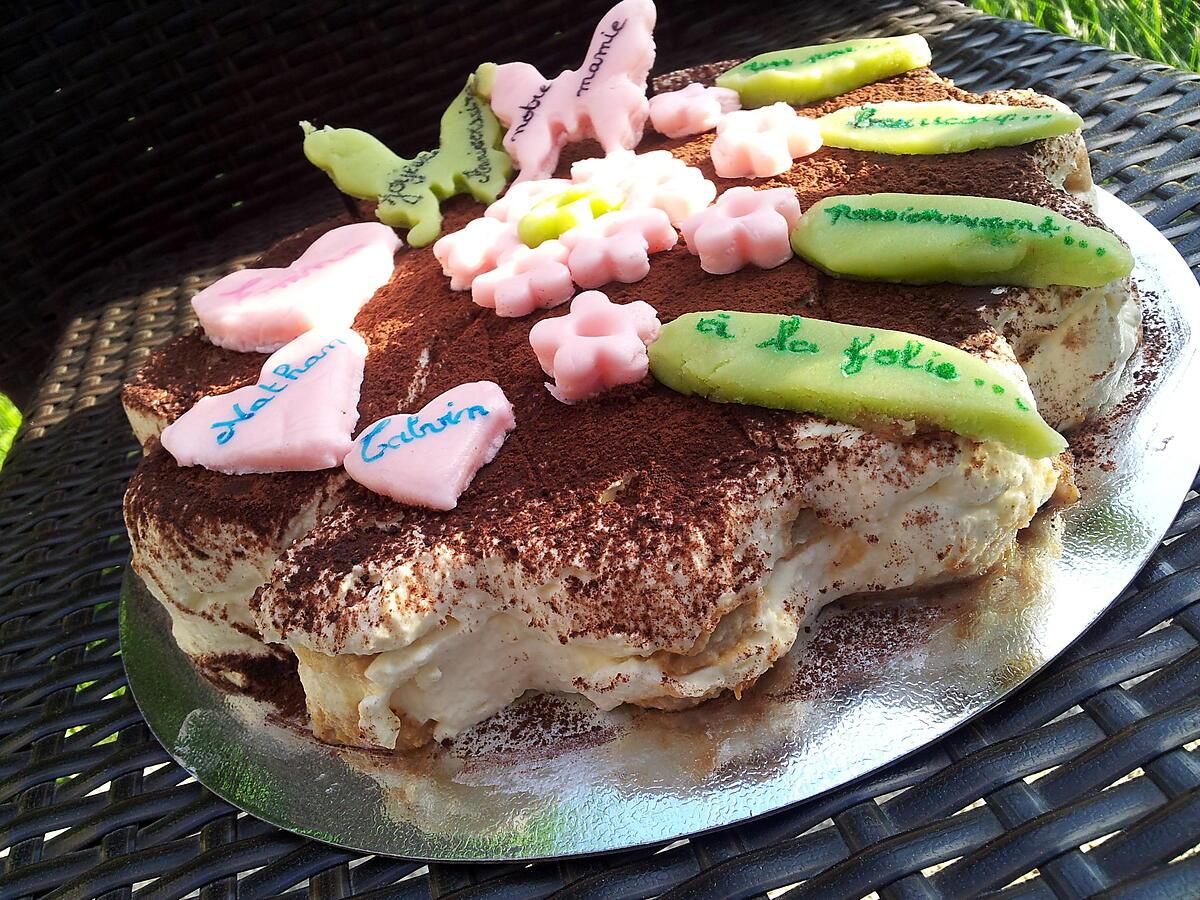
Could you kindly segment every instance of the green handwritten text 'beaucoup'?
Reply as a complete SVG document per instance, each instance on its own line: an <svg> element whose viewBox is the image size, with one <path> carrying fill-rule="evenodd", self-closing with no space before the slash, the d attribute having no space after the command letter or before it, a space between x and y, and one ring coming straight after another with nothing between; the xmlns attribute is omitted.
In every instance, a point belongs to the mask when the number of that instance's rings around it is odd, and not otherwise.
<svg viewBox="0 0 1200 900"><path fill-rule="evenodd" d="M1017 145L1073 132L1081 127L1082 119L1072 111L1055 108L1037 108L949 101L931 102L886 101L867 105L846 107L817 119L824 144L835 147L902 155L957 153L986 148Z"/></svg>
<svg viewBox="0 0 1200 900"><path fill-rule="evenodd" d="M489 107L473 91L471 79L442 115L439 148L421 152L412 160L400 157L372 135L352 128L316 128L305 122L301 124L305 134L304 153L312 163L327 172L339 190L354 197L378 201L376 216L387 225L410 228L406 239L412 246L423 247L438 237L443 222L439 202L466 191L482 203L493 203L507 183L512 171L511 159L500 147L503 130Z"/></svg>
<svg viewBox="0 0 1200 900"><path fill-rule="evenodd" d="M835 196L823 199L804 212L790 238L797 255L830 274L864 279L918 284L949 282L970 285L1019 285L1037 287L1053 285L1098 286L1128 275L1134 262L1128 249L1110 232L1075 221L1041 207L1008 200L950 195L882 193L852 196Z"/></svg>
<svg viewBox="0 0 1200 900"><path fill-rule="evenodd" d="M686 314L663 326L659 338L649 346L650 367L655 378L673 390L714 400L818 414L843 422L871 427L882 419L909 420L981 441L995 440L1022 454L1037 458L1055 455L1065 449L1068 443L1041 418L1027 389L985 362L954 347L911 334L804 318L771 314L713 311Z"/></svg>
<svg viewBox="0 0 1200 900"><path fill-rule="evenodd" d="M730 69L717 78L717 84L737 91L744 108L757 107L780 101L796 104L812 102L834 96L930 63L931 52L924 38L916 33L892 38L862 39L769 52L754 57Z"/></svg>

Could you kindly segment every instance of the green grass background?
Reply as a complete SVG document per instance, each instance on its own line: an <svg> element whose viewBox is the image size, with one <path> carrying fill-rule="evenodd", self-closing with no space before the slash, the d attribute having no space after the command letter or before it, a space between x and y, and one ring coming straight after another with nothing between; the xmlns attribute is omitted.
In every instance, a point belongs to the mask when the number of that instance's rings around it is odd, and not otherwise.
<svg viewBox="0 0 1200 900"><path fill-rule="evenodd" d="M1059 32L1089 43L1167 63L1177 68L1200 71L1200 0L975 0L974 7L990 14L1026 21L1050 31Z"/></svg>
<svg viewBox="0 0 1200 900"><path fill-rule="evenodd" d="M1044 29L1065 34L1080 40L1167 63L1178 68L1200 71L1200 0L1045 0L975 0L975 7L990 14L1026 21ZM0 393L0 465L2 465L21 422L21 414L6 396Z"/></svg>
<svg viewBox="0 0 1200 900"><path fill-rule="evenodd" d="M22 420L21 413L6 395L0 393L0 467L6 457Z"/></svg>

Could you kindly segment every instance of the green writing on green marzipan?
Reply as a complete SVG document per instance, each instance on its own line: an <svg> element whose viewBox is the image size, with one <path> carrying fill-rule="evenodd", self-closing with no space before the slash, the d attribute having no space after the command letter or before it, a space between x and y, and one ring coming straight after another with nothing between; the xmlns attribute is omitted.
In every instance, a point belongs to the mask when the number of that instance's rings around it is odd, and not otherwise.
<svg viewBox="0 0 1200 900"><path fill-rule="evenodd" d="M756 72L781 68L791 68L804 65L810 65L819 61L855 52L856 47L846 46L822 52L814 53L804 58L797 60L785 56L772 59L753 59L741 65L743 69L752 72Z"/></svg>
<svg viewBox="0 0 1200 900"><path fill-rule="evenodd" d="M410 228L407 238L409 244L419 247L429 244L440 235L442 220L440 201L467 191L480 202L493 203L507 183L512 171L510 156L500 147L504 131L490 108L473 91L471 78L442 116L439 148L418 153L413 159L403 159L370 134L353 128L316 128L303 121L305 157L328 174L338 188L351 196L378 201L376 216L387 225Z"/></svg>
<svg viewBox="0 0 1200 900"><path fill-rule="evenodd" d="M953 432L978 441L998 441L1023 454L1035 457L1053 456L1066 448L1066 441L1037 414L1027 389L984 361L952 346L908 333L847 325L797 316L719 311L686 314L663 326L658 339L649 348L651 370L656 379L676 391L711 399L822 415L845 423L874 427L882 420L912 420L933 429Z"/></svg>
<svg viewBox="0 0 1200 900"><path fill-rule="evenodd" d="M1046 208L1002 199L946 195L882 193L824 198L804 212L792 233L792 247L798 255L830 274L864 279L920 284L946 282L974 285L1073 286L1096 287L1130 274L1133 257L1117 237L1106 230L1069 219Z"/></svg>
<svg viewBox="0 0 1200 900"><path fill-rule="evenodd" d="M890 38L860 39L825 45L814 45L759 54L718 76L717 84L737 91L744 107L750 108L782 101L794 104L811 102L833 96L912 69L928 65L932 57L923 36L913 34Z"/></svg>
<svg viewBox="0 0 1200 900"><path fill-rule="evenodd" d="M875 104L847 107L820 117L817 121L824 143L835 147L901 155L956 153L993 147L1012 146L1075 132L1083 125L1080 117L1066 109L1017 107L995 104L976 104L957 101L918 102L885 101Z"/></svg>

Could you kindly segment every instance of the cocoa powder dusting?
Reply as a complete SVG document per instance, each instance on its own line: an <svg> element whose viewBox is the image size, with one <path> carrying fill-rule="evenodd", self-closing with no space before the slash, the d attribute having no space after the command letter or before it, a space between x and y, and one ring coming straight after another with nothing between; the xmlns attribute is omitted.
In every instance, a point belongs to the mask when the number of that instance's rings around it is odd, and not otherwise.
<svg viewBox="0 0 1200 900"><path fill-rule="evenodd" d="M236 679L240 692L276 707L278 717L291 722L307 722L306 703L302 685L299 678L296 659L289 651L277 650L277 655L253 656L243 653L211 654L194 659L197 669L210 681L220 688L228 691L232 678Z"/></svg>
<svg viewBox="0 0 1200 900"><path fill-rule="evenodd" d="M820 619L813 634L801 653L791 682L772 691L771 698L787 702L823 698L837 690L878 677L882 663L923 645L934 631L952 619L955 610L948 606L900 604L885 606L856 606L844 610L830 608Z"/></svg>
<svg viewBox="0 0 1200 900"><path fill-rule="evenodd" d="M177 418L207 393L223 393L254 383L267 356L254 353L233 353L217 347L206 341L198 330L174 339L153 352L142 367L123 387L122 400L125 407L148 413L168 423Z"/></svg>
<svg viewBox="0 0 1200 900"><path fill-rule="evenodd" d="M127 523L137 539L142 522L153 522L159 532L176 536L193 554L213 542L214 532L206 526L230 524L238 528L237 539L243 550L253 549L249 544L257 538L269 547L277 544L302 505L323 492L334 492L346 478L340 469L311 472L288 472L248 475L228 475L197 466L180 467L154 438L144 451L144 457L131 481L126 495Z"/></svg>
<svg viewBox="0 0 1200 900"><path fill-rule="evenodd" d="M507 762L528 766L610 741L617 730L611 725L606 725L593 709L585 709L571 699L554 695L534 694L510 706L498 714L480 723L453 740L450 752L467 762L467 770L476 766L490 767Z"/></svg>
<svg viewBox="0 0 1200 900"><path fill-rule="evenodd" d="M509 320L471 304L469 293L451 291L430 250L401 250L393 278L359 314L354 327L369 344L358 427L401 410L415 411L443 391L463 381L488 379L499 383L516 409L517 429L448 514L406 508L350 484L334 513L284 555L274 578L255 598L282 632L331 630L332 650L377 615L367 597L382 572L411 563L413 592L404 601L416 610L432 608L445 593L462 593L466 582L429 586L421 577L435 554L502 557L506 571L472 575L474 586L497 597L519 595L514 578L535 582L567 567L582 573L542 603L568 623L566 635L617 635L633 643L685 651L743 599L735 594L765 571L763 551L744 544L747 520L770 471L863 464L865 449L825 447L807 456L775 440L797 416L680 396L649 379L608 392L594 401L568 406L553 400L527 340L531 326L563 307ZM911 331L969 347L990 342L980 310L1004 301L1004 293L942 285L923 287L871 284L829 278L797 259L771 271L748 268L732 276L707 276L681 243L654 258L646 280L604 288L614 301L646 299L666 322L686 312L713 308L798 314ZM1094 224L1094 217L1045 179L1033 146L934 157L896 157L825 148L781 176L752 182L757 187L790 186L805 207L825 195L881 191L944 192L1003 197L1045 205ZM138 477L158 494L192 495L156 501L198 516L246 518L302 505L324 475L251 477L237 482L238 502L222 498L221 476L181 473L150 453ZM217 350L193 335L156 355L140 380L139 402L156 390L178 399L154 407L169 417L215 386L236 386L263 358ZM812 115L869 99L980 100L921 70L804 109ZM674 142L650 134L640 150L664 148L704 171L722 190L745 182L715 179L708 155L711 134ZM481 213L479 205L462 196L445 204L446 233ZM596 147L574 147L564 156L563 175L571 159L594 154ZM149 490L138 490L132 503L148 502ZM304 243L297 237L287 249L293 256Z"/></svg>

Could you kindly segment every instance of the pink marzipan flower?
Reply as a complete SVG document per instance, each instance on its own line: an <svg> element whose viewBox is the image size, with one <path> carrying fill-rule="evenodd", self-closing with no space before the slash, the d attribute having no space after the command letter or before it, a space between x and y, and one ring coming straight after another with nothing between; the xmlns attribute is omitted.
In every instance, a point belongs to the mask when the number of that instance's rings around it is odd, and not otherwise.
<svg viewBox="0 0 1200 900"><path fill-rule="evenodd" d="M716 186L698 169L688 165L665 150L652 151L638 154L628 150L617 150L605 156L580 160L571 166L572 181L577 184L586 184L595 190L619 192L624 198L623 209L652 207L664 211L675 226L690 214L708 205L716 197Z"/></svg>
<svg viewBox="0 0 1200 900"><path fill-rule="evenodd" d="M599 291L585 291L575 298L567 315L542 320L532 328L529 340L542 368L555 381L545 386L556 399L568 404L591 398L608 389L621 384L636 383L647 375L649 364L646 346L658 337L660 326L656 311L642 300L617 306Z"/></svg>
<svg viewBox="0 0 1200 900"><path fill-rule="evenodd" d="M757 109L732 112L725 116L717 126L717 135L709 151L717 174L723 178L761 178L781 174L791 168L794 159L811 154L821 147L822 141L819 129L811 119L801 116L788 104L782 102Z"/></svg>
<svg viewBox="0 0 1200 900"><path fill-rule="evenodd" d="M756 190L746 186L733 188L723 193L714 205L691 216L680 226L690 253L699 256L702 269L711 274L728 274L739 270L750 262L761 268L774 268L793 257L789 234L797 223L802 211L793 189L787 188Z"/></svg>
<svg viewBox="0 0 1200 900"><path fill-rule="evenodd" d="M707 87L698 83L692 83L682 89L658 94L649 99L650 122L656 130L670 138L678 138L706 132L716 128L723 115L741 109L740 97L735 90L719 87Z"/></svg>
<svg viewBox="0 0 1200 900"><path fill-rule="evenodd" d="M596 220L569 230L560 239L569 250L568 265L573 281L582 288L595 288L611 282L633 283L646 277L650 268L649 256L672 248L677 242L678 236L665 213L657 208L609 212Z"/></svg>
<svg viewBox="0 0 1200 900"><path fill-rule="evenodd" d="M559 240L549 240L532 249L522 246L515 249L506 260L491 271L477 276L472 283L472 300L479 306L494 309L500 317L519 317L527 315L536 309L554 307L568 300L574 292L574 286L566 263L568 250Z"/></svg>
<svg viewBox="0 0 1200 900"><path fill-rule="evenodd" d="M435 257L442 266L443 274L450 277L451 290L460 291L469 290L477 276L493 270L519 247L524 246L519 238L516 225L502 220L485 216L472 220L463 229L444 235L435 242L432 249Z"/></svg>

